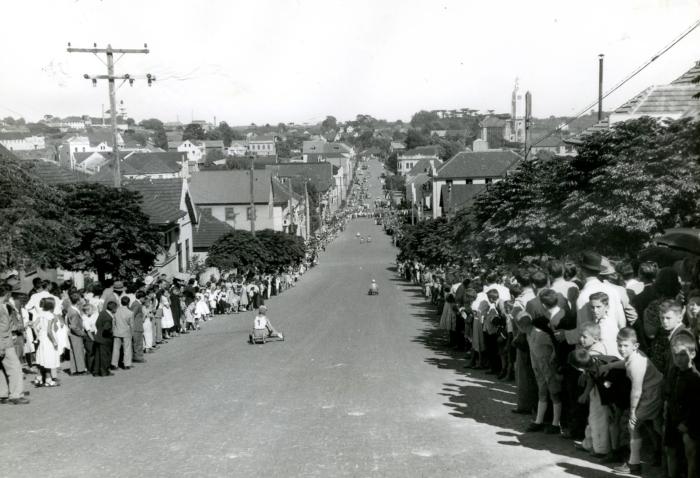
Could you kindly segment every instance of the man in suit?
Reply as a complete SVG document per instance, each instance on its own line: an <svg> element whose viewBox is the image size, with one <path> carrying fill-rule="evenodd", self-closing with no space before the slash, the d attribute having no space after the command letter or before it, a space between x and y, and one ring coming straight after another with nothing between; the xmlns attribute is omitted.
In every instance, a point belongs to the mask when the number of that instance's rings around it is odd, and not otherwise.
<svg viewBox="0 0 700 478"><path fill-rule="evenodd" d="M116 370L119 364L120 354L123 350L123 357L124 369L129 370L132 364L132 342L134 315L128 307L131 299L127 296L121 296L121 304L116 311L113 324L113 330L114 342L112 351L111 370Z"/></svg>
<svg viewBox="0 0 700 478"><path fill-rule="evenodd" d="M174 284L170 292L170 304L171 312L173 317L174 327L171 336L177 337L179 333L182 329L181 323L182 311L180 301L180 288L178 284Z"/></svg>
<svg viewBox="0 0 700 478"><path fill-rule="evenodd" d="M86 373L85 353L84 343L85 331L83 327L82 317L78 308L78 304L81 298L77 292L71 292L68 297L69 303L66 312L66 323L69 329L69 339L71 347L70 356L71 356L70 365L70 370L72 375L82 374Z"/></svg>
<svg viewBox="0 0 700 478"><path fill-rule="evenodd" d="M142 290L138 290L135 295L135 299L129 307L133 315L132 346L133 352L133 363L144 363L145 359L143 358L144 346L144 315L142 301L146 294Z"/></svg>
<svg viewBox="0 0 700 478"><path fill-rule="evenodd" d="M95 376L108 376L113 375L110 371L110 360L112 355L113 339L112 331L114 318L118 307L116 301L110 301L105 304L105 308L99 313L96 323L96 333L94 337L94 346L93 351L94 359L92 373Z"/></svg>
<svg viewBox="0 0 700 478"><path fill-rule="evenodd" d="M8 403L21 405L30 403L24 396L23 387L23 376L20 361L15 349L13 340L14 320L8 308L11 298L12 286L5 283L0 283L0 403Z"/></svg>

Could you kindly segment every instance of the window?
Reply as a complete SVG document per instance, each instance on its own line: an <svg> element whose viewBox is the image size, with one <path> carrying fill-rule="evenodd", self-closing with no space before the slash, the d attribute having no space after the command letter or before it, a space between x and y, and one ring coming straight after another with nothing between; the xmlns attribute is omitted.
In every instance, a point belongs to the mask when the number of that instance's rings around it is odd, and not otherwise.
<svg viewBox="0 0 700 478"><path fill-rule="evenodd" d="M178 271L182 273L183 272L185 271L183 269L182 244L177 242L176 249L178 264Z"/></svg>
<svg viewBox="0 0 700 478"><path fill-rule="evenodd" d="M226 207L225 210L225 220L228 221L233 221L235 222L236 215L234 207Z"/></svg>
<svg viewBox="0 0 700 478"><path fill-rule="evenodd" d="M190 240L188 239L186 239L185 246L185 260L186 258L185 264L186 262L186 266L189 270L190 256Z"/></svg>
<svg viewBox="0 0 700 478"><path fill-rule="evenodd" d="M199 209L202 214L206 214L211 215L212 213L212 208L208 207L203 207Z"/></svg>

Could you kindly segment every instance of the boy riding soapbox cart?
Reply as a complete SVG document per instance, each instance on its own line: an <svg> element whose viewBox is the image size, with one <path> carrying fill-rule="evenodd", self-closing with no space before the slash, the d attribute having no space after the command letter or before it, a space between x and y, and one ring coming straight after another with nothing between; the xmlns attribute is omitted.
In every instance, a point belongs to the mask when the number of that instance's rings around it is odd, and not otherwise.
<svg viewBox="0 0 700 478"><path fill-rule="evenodd" d="M266 316L267 306L260 306L259 313L254 320L253 329L249 335L249 344L263 344L270 340L280 341L284 341L284 336L280 333L276 331Z"/></svg>
<svg viewBox="0 0 700 478"><path fill-rule="evenodd" d="M368 295L378 295L379 293L378 287L375 280L372 280L368 291Z"/></svg>

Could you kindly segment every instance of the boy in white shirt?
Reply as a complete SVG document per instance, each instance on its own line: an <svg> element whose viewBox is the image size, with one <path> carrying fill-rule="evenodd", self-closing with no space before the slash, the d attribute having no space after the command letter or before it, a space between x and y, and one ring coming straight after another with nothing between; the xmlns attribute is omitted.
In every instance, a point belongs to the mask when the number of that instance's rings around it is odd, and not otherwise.
<svg viewBox="0 0 700 478"><path fill-rule="evenodd" d="M249 342L252 344L254 336L258 337L262 334L267 333L267 337L276 337L283 340L283 335L276 331L266 316L267 307L263 305L259 308L258 314L254 319L254 324L253 330L249 336Z"/></svg>

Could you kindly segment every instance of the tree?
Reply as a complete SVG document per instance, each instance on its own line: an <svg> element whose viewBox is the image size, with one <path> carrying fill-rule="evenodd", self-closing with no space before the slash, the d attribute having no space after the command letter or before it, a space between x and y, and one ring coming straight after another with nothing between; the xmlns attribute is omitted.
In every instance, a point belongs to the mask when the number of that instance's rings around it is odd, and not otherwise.
<svg viewBox="0 0 700 478"><path fill-rule="evenodd" d="M0 228L3 232L0 236L0 271L12 268L27 268L31 266L41 266L54 267L60 265L75 244L71 229L72 225L70 218L66 218L61 204L63 199L60 191L34 178L12 154L0 146Z"/></svg>
<svg viewBox="0 0 700 478"><path fill-rule="evenodd" d="M398 163L397 154L398 153L394 152L388 156L385 164L387 169L395 174L397 173L398 169Z"/></svg>
<svg viewBox="0 0 700 478"><path fill-rule="evenodd" d="M224 141L224 146L228 148L231 144L234 139L235 134L233 129L224 121L219 123L218 129L220 134L220 138Z"/></svg>
<svg viewBox="0 0 700 478"><path fill-rule="evenodd" d="M337 128L337 121L335 117L333 116L326 116L325 120L321 123L321 126L322 130L326 131L331 130L336 130Z"/></svg>
<svg viewBox="0 0 700 478"><path fill-rule="evenodd" d="M129 117L130 118L127 118L126 122L129 128L132 128L136 123L136 122L133 118Z"/></svg>
<svg viewBox="0 0 700 478"><path fill-rule="evenodd" d="M424 135L417 129L412 128L408 130L405 142L407 149L412 149L416 147L428 145L430 141L428 137Z"/></svg>
<svg viewBox="0 0 700 478"><path fill-rule="evenodd" d="M206 263L209 267L216 267L222 271L229 271L233 269L241 269L254 270L260 268L264 265L266 252L263 246L251 232L243 230L235 230L221 237L210 247Z"/></svg>
<svg viewBox="0 0 700 478"><path fill-rule="evenodd" d="M190 123L185 128L183 134L183 141L190 140L200 141L205 139L205 132L200 124Z"/></svg>
<svg viewBox="0 0 700 478"><path fill-rule="evenodd" d="M149 130L154 131L154 137L153 139L154 145L162 149L167 150L168 148L168 142L167 137L163 123L159 120L155 118L150 118L152 119L143 120L138 124L142 127Z"/></svg>
<svg viewBox="0 0 700 478"><path fill-rule="evenodd" d="M266 229L257 232L256 237L264 249L266 259L263 266L264 272L274 272L286 267L299 264L305 257L305 248L303 238L279 231L274 231L270 229Z"/></svg>
<svg viewBox="0 0 700 478"><path fill-rule="evenodd" d="M410 122L411 126L416 129L422 129L427 127L429 128L431 124L440 120L436 112L432 112L421 110L413 115Z"/></svg>
<svg viewBox="0 0 700 478"><path fill-rule="evenodd" d="M118 189L94 183L80 183L59 186L65 195L62 206L67 216L75 221L74 233L78 243L62 264L67 270L95 271L102 281L108 273L116 277L127 279L145 274L153 265L157 255L161 250L162 236L141 209L141 197L139 193L122 188Z"/></svg>
<svg viewBox="0 0 700 478"><path fill-rule="evenodd" d="M221 150L217 148L218 149L213 149L207 152L206 155L205 162L208 163L213 163L224 158L224 154Z"/></svg>

